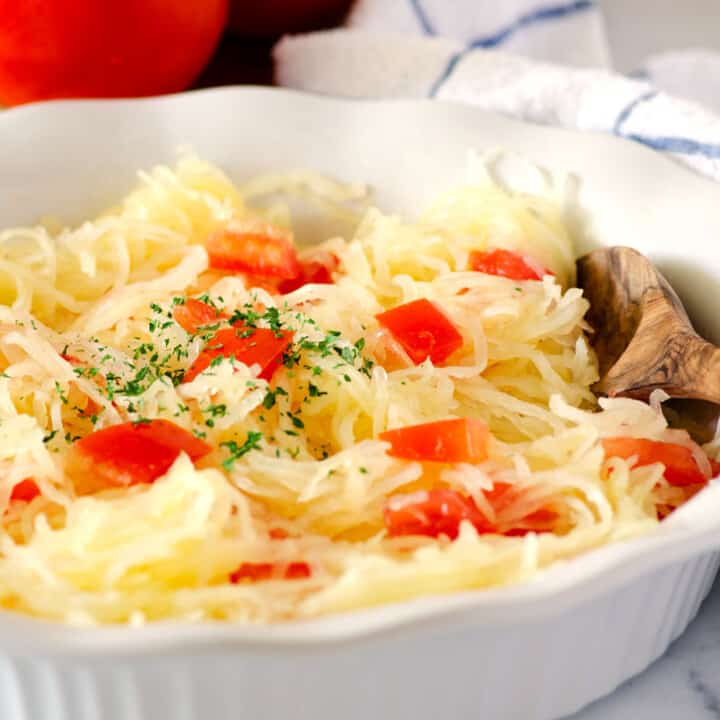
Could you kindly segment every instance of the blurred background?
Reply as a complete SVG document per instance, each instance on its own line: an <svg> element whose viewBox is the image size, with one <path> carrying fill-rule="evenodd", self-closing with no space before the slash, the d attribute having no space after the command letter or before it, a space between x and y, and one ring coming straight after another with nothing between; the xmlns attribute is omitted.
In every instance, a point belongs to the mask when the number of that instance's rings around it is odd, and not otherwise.
<svg viewBox="0 0 720 720"><path fill-rule="evenodd" d="M257 2L233 0L229 26L210 64L196 84L201 87L225 84L248 83L268 84L272 82L271 48L284 33L306 32L341 26L349 14L354 0L269 0ZM647 57L669 51L690 48L706 48L720 50L720 1L711 0L598 0L604 19L614 70L627 74L639 72ZM406 0L384 0L388 5ZM446 0L449 10L455 0Z"/></svg>
<svg viewBox="0 0 720 720"><path fill-rule="evenodd" d="M701 48L720 50L720 3L716 0L531 0L474 1L462 0L297 0L125 0L121 4L91 0L0 0L0 104L11 105L54 97L121 96L162 94L189 88L236 84L269 84L273 82L272 47L282 35L314 31L344 25L374 31L386 29L405 31L403 16L411 9L417 14L456 16L456 25L460 26L464 14L472 14L477 30L506 27L530 12L581 11L590 8L598 18L606 62L581 61L573 64L601 65L619 72L641 76L646 71L648 58L668 51ZM558 61L551 49L535 58ZM511 44L509 49L522 55L526 53ZM584 42L583 36L577 36L578 46Z"/></svg>
<svg viewBox="0 0 720 720"><path fill-rule="evenodd" d="M273 78L272 47L283 34L292 34L341 26L349 13L354 0L268 0L257 2L234 0L230 5L228 26L210 63L195 85L199 87L234 84L272 84Z"/></svg>

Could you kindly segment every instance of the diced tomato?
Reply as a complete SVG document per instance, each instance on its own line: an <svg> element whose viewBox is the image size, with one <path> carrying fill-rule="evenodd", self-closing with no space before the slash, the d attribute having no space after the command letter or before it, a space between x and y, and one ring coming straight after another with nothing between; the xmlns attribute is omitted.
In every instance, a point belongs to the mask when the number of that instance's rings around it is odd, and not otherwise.
<svg viewBox="0 0 720 720"><path fill-rule="evenodd" d="M167 472L182 451L194 461L209 453L212 449L210 445L174 423L163 419L155 419L146 422L118 424L92 433L76 442L68 462L68 472L75 482L78 491L90 492L113 487L124 487L144 483L151 483Z"/></svg>
<svg viewBox="0 0 720 720"><path fill-rule="evenodd" d="M209 304L193 298L187 298L183 304L175 306L173 310L173 318L181 327L189 333L197 333L204 327L214 324L223 319L227 319L227 314L221 312Z"/></svg>
<svg viewBox="0 0 720 720"><path fill-rule="evenodd" d="M488 458L489 429L481 420L470 418L456 418L400 428L380 433L379 438L392 444L387 453L392 456L412 460L451 463L463 462L470 463L480 463Z"/></svg>
<svg viewBox="0 0 720 720"><path fill-rule="evenodd" d="M266 580L272 578L274 567L271 563L244 563L236 570L230 574L230 581L233 583L238 583L242 581L249 581Z"/></svg>
<svg viewBox="0 0 720 720"><path fill-rule="evenodd" d="M541 280L544 275L553 273L518 253L502 249L495 249L486 251L472 251L469 256L470 270L508 278L519 281L526 280Z"/></svg>
<svg viewBox="0 0 720 720"><path fill-rule="evenodd" d="M10 499L12 501L30 502L40 495L40 491L35 482L31 479L26 479L15 485L12 491Z"/></svg>
<svg viewBox="0 0 720 720"><path fill-rule="evenodd" d="M393 430L387 430L379 435L380 439L390 443L389 455L410 460L418 460L430 462L460 462L477 463L487 459L488 453L488 441L490 434L484 422L473 418L453 418L419 425L411 425Z"/></svg>
<svg viewBox="0 0 720 720"><path fill-rule="evenodd" d="M249 273L254 275L284 279L291 279L300 276L301 270L289 233L267 226L248 225L247 229L235 228L228 228L217 232L208 237L206 244L211 268L223 270Z"/></svg>
<svg viewBox="0 0 720 720"><path fill-rule="evenodd" d="M661 462L665 467L664 476L670 485L679 486L685 486L700 483L706 483L708 479L699 467L691 449L682 445L646 439L626 437L613 437L603 439L602 443L606 457L616 457L627 459L637 457L636 466L643 466Z"/></svg>
<svg viewBox="0 0 720 720"><path fill-rule="evenodd" d="M282 281L274 278L244 273L242 275L245 282L245 286L249 289L261 289L267 292L271 295L275 295L279 294L278 286Z"/></svg>
<svg viewBox="0 0 720 720"><path fill-rule="evenodd" d="M713 459L709 458L711 469L711 476L714 478L720 475L720 462Z"/></svg>
<svg viewBox="0 0 720 720"><path fill-rule="evenodd" d="M532 532L540 533L552 531L558 519L558 514L553 510L546 508L541 508L518 521L516 525L503 533L504 535L512 537L524 536Z"/></svg>
<svg viewBox="0 0 720 720"><path fill-rule="evenodd" d="M307 563L303 562L292 562L285 565L277 565L270 563L243 563L237 570L230 574L229 578L231 583L236 584L242 582L251 582L268 580L273 579L283 579L287 580L304 579L311 577L311 569Z"/></svg>
<svg viewBox="0 0 720 720"><path fill-rule="evenodd" d="M286 539L289 537L289 533L285 529L281 528L271 528L268 533L268 534L271 539L280 540Z"/></svg>
<svg viewBox="0 0 720 720"><path fill-rule="evenodd" d="M232 357L249 366L257 364L262 368L259 377L269 380L281 362L282 355L292 342L293 332L283 330L276 332L267 328L246 328L242 326L222 329L216 332L185 375L184 382L189 382L208 367L214 359L220 356L228 358Z"/></svg>
<svg viewBox="0 0 720 720"><path fill-rule="evenodd" d="M376 316L379 323L389 330L415 364L419 364L428 358L435 364L441 363L463 345L463 337L454 325L436 305L426 299L420 299L391 309Z"/></svg>
<svg viewBox="0 0 720 720"><path fill-rule="evenodd" d="M416 501L412 501L412 496L408 496L407 503L398 502L401 498L393 498L386 505L384 511L385 524L390 536L419 535L434 537L445 535L454 540L458 535L461 522L467 520L480 532L492 532L492 527L485 517L478 509L473 500L453 490L445 489L436 489L421 493Z"/></svg>
<svg viewBox="0 0 720 720"><path fill-rule="evenodd" d="M531 532L552 532L559 515L550 507L540 507L523 516L502 520L503 511L509 510L519 497L514 487L498 482L492 489L483 493L497 516L493 523L479 510L472 498L450 489L436 489L412 495L392 497L386 504L384 512L385 524L390 536L417 535L436 537L441 534L453 539L457 537L461 521L468 520L480 534L500 534L510 537L522 537Z"/></svg>
<svg viewBox="0 0 720 720"><path fill-rule="evenodd" d="M308 564L304 562L293 562L288 564L284 572L284 578L289 580L296 579L303 579L311 577L311 570Z"/></svg>
<svg viewBox="0 0 720 720"><path fill-rule="evenodd" d="M67 362L75 366L78 366L82 364L80 360L77 357L62 353L59 356Z"/></svg>
<svg viewBox="0 0 720 720"><path fill-rule="evenodd" d="M321 260L312 260L301 263L301 272L297 277L282 281L278 286L279 292L286 294L291 292L307 284L333 284L333 278L332 273L336 271L339 265L339 259L333 254L328 253L328 257Z"/></svg>

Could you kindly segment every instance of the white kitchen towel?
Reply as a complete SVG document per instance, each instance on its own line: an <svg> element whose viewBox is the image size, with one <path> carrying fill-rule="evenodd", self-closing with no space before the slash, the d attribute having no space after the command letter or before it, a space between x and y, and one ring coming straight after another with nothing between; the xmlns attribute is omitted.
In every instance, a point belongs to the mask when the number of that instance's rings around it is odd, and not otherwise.
<svg viewBox="0 0 720 720"><path fill-rule="evenodd" d="M601 14L592 0L543 5L531 0L507 0L491 3L468 0L359 0L348 21L350 28L285 38L274 48L276 80L281 85L331 95L357 97L426 97L468 103L537 123L610 132L670 154L708 177L720 180L720 118L706 107L661 91L655 76L660 75L669 87L682 90L688 83L704 88L693 95L712 99L712 82L717 87L720 61L714 53L677 53L653 59L647 76L630 78L609 71ZM539 62L530 57L553 60Z"/></svg>
<svg viewBox="0 0 720 720"><path fill-rule="evenodd" d="M348 27L377 31L411 33L429 36L442 36L457 39L465 46L489 49L501 47L506 51L522 54L527 57L576 66L589 67L609 67L610 58L601 11L592 0L573 0L561 2L540 2L533 0L360 0L355 3L347 22Z"/></svg>

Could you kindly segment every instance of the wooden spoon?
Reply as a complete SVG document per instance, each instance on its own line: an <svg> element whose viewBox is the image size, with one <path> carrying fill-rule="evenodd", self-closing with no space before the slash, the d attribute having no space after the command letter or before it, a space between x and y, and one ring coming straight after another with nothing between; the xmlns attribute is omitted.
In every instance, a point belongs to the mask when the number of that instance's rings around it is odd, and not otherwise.
<svg viewBox="0 0 720 720"><path fill-rule="evenodd" d="M599 361L600 379L593 388L596 393L611 396L624 396L647 400L654 389L664 390L671 398L686 399L663 407L671 424L687 429L696 440L704 442L712 438L720 411L720 349L702 338L696 333L679 299L670 285L648 259L634 249L625 247L600 248L577 260L578 283L590 303L587 319L595 331L591 339Z"/></svg>

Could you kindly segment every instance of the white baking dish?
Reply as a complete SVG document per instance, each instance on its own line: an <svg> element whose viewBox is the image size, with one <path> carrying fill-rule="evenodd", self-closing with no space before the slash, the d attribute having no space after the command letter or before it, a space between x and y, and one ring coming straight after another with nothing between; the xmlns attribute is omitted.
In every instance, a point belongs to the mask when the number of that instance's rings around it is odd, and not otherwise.
<svg viewBox="0 0 720 720"><path fill-rule="evenodd" d="M720 561L720 485L718 480L648 536L603 548L554 566L526 585L414 601L336 617L267 627L161 624L138 628L69 628L6 613L0 615L0 719L7 720L236 720L252 719L363 720L369 718L547 720L571 713L646 667L684 630L707 593ZM720 290L720 253L715 246L720 219L720 189L643 147L609 137L525 125L467 107L417 101L350 102L305 96L278 90L244 88L207 91L153 100L49 103L0 113L0 226L32 222L42 215L55 215L73 221L107 206L131 185L136 169L172 159L177 145L188 144L238 179L275 168L310 167L345 179L371 182L383 207L413 213L436 192L462 180L468 148L504 147L556 172L575 172L581 179L579 200L589 222L581 244L630 244L651 255L677 288L702 332L720 340L720 319L711 300Z"/></svg>

